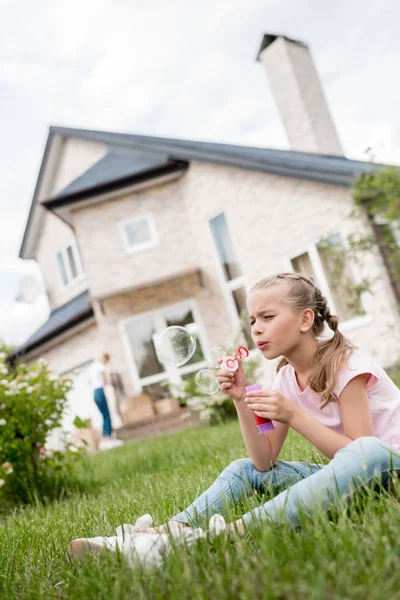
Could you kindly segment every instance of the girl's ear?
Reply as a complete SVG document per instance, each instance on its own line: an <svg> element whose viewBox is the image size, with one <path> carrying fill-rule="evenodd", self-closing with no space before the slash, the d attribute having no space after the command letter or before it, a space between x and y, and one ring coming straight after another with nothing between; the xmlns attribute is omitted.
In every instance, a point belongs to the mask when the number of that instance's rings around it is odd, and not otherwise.
<svg viewBox="0 0 400 600"><path fill-rule="evenodd" d="M309 308L303 310L301 315L300 326L300 330L303 332L307 332L313 325L315 319L315 315L313 310Z"/></svg>

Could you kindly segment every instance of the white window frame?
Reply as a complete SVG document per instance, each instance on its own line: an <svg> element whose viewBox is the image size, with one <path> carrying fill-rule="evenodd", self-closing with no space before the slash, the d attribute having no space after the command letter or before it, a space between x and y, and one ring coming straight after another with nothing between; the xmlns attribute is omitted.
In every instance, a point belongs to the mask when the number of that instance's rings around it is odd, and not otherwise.
<svg viewBox="0 0 400 600"><path fill-rule="evenodd" d="M240 318L238 314L232 292L242 287L248 292L248 282L247 277L243 274L243 270L240 259L239 249L234 236L230 235L231 229L227 215L225 211L222 209L206 217L207 227L208 232L213 255L217 271L217 278L220 285L231 322L235 329L239 328L240 324ZM211 222L214 218L218 217L221 213L224 214L231 240L233 249L242 275L228 281L225 275L218 252L217 246L211 228Z"/></svg>
<svg viewBox="0 0 400 600"><path fill-rule="evenodd" d="M62 287L66 288L83 280L86 277L83 267L76 239L74 238L64 246L56 252L56 257L57 267ZM70 246L71 248L77 270L77 275L73 278L70 261L67 250ZM58 262L58 254L61 254L63 261L66 273L67 278L67 282L64 283L59 263Z"/></svg>
<svg viewBox="0 0 400 600"><path fill-rule="evenodd" d="M291 261L304 253L308 253L312 267L316 277L316 282L322 293L326 298L333 314L336 314L336 307L330 289L329 283L326 277L321 260L319 255L317 246L323 240L319 239L318 241L310 243L297 249L286 256L285 261L285 266L288 271L295 272ZM366 314L339 322L339 327L342 332L350 331L368 325L372 322L372 316L369 312L362 298L361 303ZM352 261L347 263L351 270L356 283L361 280L359 274ZM342 242L345 244L345 241L341 232L337 232L340 236Z"/></svg>
<svg viewBox="0 0 400 600"><path fill-rule="evenodd" d="M149 317L153 319L157 331L163 331L167 326L166 319L163 313L171 309L177 308L190 309L193 315L195 323L198 325L200 341L203 353L206 357L208 347L208 342L206 332L198 304L195 298L189 298L181 302L166 305L161 308L146 311L121 319L118 324L123 346L128 357L131 374L132 385L134 394L142 393L144 387L155 383L159 383L166 380L175 385L179 385L182 381L181 376L200 370L209 366L206 359L193 364L176 367L165 364L165 371L156 374L141 378L139 372L126 330L127 324L139 319Z"/></svg>
<svg viewBox="0 0 400 600"><path fill-rule="evenodd" d="M124 246L125 254L130 255L147 250L159 245L159 240L154 218L151 213L143 213L135 217L131 217L120 220L118 223ZM129 239L126 228L127 225L131 225L139 221L146 221L150 232L150 240L140 243L132 245L129 241Z"/></svg>

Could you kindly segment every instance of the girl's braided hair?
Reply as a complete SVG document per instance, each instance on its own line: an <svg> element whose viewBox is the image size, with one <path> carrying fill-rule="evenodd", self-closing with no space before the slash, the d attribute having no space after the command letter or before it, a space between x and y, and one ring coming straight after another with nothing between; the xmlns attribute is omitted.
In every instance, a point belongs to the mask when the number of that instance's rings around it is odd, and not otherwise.
<svg viewBox="0 0 400 600"><path fill-rule="evenodd" d="M312 332L316 338L321 336L324 330L325 322L334 333L330 339L321 342L314 356L308 383L312 389L321 396L321 409L334 399L332 395L336 382L337 371L343 367L350 353L356 348L338 329L338 317L331 314L327 300L322 294L319 288L315 286L313 279L296 272L287 272L268 277L261 280L252 287L251 291L268 288L279 285L284 285L286 289L286 297L294 310L300 310L308 308L312 309L314 313L314 322L312 326ZM277 366L277 372L289 362L283 357Z"/></svg>

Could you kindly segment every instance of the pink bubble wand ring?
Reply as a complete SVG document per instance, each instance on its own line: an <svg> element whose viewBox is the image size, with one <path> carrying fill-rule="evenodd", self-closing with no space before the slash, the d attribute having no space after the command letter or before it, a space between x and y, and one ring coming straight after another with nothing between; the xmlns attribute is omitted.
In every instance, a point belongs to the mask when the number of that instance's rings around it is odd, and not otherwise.
<svg viewBox="0 0 400 600"><path fill-rule="evenodd" d="M229 372L233 372L237 370L239 366L239 361L243 358L249 356L249 350L244 346L239 346L236 353L232 356L227 356L222 359L220 366L221 369L229 371Z"/></svg>

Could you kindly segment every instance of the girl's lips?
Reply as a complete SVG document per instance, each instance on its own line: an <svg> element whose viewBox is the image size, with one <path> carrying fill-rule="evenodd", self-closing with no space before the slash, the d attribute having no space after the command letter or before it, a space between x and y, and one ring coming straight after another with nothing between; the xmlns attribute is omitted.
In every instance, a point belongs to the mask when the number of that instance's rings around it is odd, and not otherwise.
<svg viewBox="0 0 400 600"><path fill-rule="evenodd" d="M269 342L257 342L258 349L259 347L260 349L263 348L267 346Z"/></svg>

